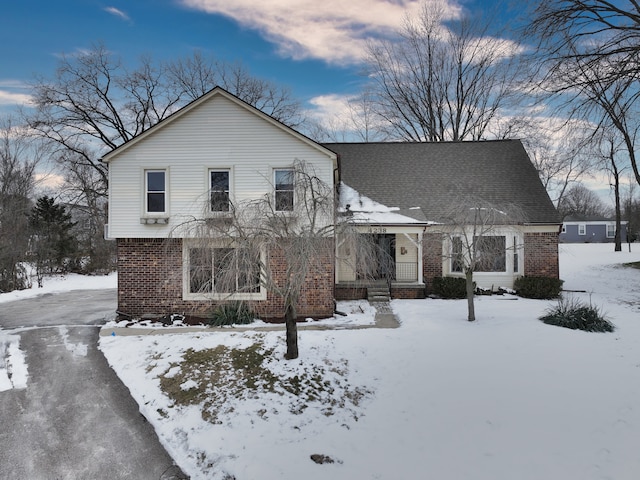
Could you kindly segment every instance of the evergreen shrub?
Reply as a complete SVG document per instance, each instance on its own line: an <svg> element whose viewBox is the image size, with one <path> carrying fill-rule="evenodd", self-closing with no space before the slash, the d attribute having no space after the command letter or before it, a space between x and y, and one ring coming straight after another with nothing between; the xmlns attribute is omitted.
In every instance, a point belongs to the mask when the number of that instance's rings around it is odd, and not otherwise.
<svg viewBox="0 0 640 480"><path fill-rule="evenodd" d="M433 292L440 297L447 299L461 299L467 297L466 288L466 279L459 277L435 277L433 280Z"/></svg>
<svg viewBox="0 0 640 480"><path fill-rule="evenodd" d="M524 276L516 279L514 283L514 289L519 296L527 298L538 299L549 299L558 298L562 289L563 280L548 277Z"/></svg>

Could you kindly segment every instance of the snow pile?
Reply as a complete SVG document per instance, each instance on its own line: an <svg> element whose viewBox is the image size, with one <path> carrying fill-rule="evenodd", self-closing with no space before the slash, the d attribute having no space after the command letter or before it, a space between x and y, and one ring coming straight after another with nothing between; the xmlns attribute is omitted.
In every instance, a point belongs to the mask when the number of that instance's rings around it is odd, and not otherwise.
<svg viewBox="0 0 640 480"><path fill-rule="evenodd" d="M428 478L491 480L537 480L542 478L635 480L640 469L640 348L640 270L620 267L620 263L640 261L640 253L611 253L612 245L561 245L561 276L578 299L598 305L618 328L611 334L589 333L545 325L537 319L555 302L524 299L511 296L483 296L476 298L477 323L466 322L466 300L395 300L391 306L402 323L399 329L331 330L300 330L300 360L283 361L284 343L283 332L223 331L153 336L101 337L101 350L130 390L173 458L193 479L258 478L265 480L287 478L323 479ZM300 395L293 395L264 378L299 379ZM241 359L236 365L207 363L224 356ZM360 392L357 405L339 400L355 391ZM330 459L333 463L318 464L312 458ZM248 355L249 351L259 354L262 364ZM325 410L334 401L332 415Z"/></svg>
<svg viewBox="0 0 640 480"><path fill-rule="evenodd" d="M20 338L19 335L8 335L0 333L0 391L4 391L12 389L23 389L27 387L28 372L24 354L19 347Z"/></svg>

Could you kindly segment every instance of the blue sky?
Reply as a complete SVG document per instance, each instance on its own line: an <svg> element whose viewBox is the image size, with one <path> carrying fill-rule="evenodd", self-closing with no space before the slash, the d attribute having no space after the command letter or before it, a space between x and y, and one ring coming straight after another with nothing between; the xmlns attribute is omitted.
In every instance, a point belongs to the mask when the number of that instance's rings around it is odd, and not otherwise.
<svg viewBox="0 0 640 480"><path fill-rule="evenodd" d="M309 105L330 107L332 95L346 95L356 93L362 80L360 62L367 38L389 35L400 27L405 14L416 13L420 0L255 0L11 0L3 4L0 25L0 107L3 112L28 99L26 85L35 75L52 76L60 53L73 54L100 42L131 65L141 54L150 54L156 59L185 57L196 49L230 61L239 60L255 75L292 88L294 95ZM471 6L494 5L494 1L466 0ZM444 0L453 15L460 10L451 0Z"/></svg>

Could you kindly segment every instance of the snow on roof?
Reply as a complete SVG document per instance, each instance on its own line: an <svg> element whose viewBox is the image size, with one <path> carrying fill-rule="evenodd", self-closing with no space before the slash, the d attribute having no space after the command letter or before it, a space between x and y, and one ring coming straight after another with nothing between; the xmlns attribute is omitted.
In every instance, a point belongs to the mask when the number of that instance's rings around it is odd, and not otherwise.
<svg viewBox="0 0 640 480"><path fill-rule="evenodd" d="M344 213L351 213L354 223L381 224L413 224L434 223L398 213L402 210L398 207L390 207L377 202L361 194L357 191L343 182L340 183L340 193L339 212ZM411 211L411 215L423 216L421 208L416 206L401 211L406 212Z"/></svg>

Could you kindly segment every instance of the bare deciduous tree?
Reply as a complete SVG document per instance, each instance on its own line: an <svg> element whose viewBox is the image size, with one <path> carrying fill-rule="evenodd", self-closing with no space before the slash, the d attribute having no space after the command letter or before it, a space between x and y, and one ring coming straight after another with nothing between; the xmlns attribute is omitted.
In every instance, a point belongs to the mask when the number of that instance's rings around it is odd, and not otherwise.
<svg viewBox="0 0 640 480"><path fill-rule="evenodd" d="M102 155L147 130L186 104L218 85L284 123L295 125L301 121L301 106L288 89L254 77L241 64L230 64L205 57L196 51L193 56L168 63L155 62L150 56L142 56L133 69L127 68L117 56L101 43L89 51L61 57L53 79L39 78L33 86L35 109L23 112L32 133L49 141L52 146L51 158L57 162L66 182L63 188L74 204L94 217L89 251L101 258L91 258L99 269L107 266L112 248L99 240L105 222L108 175L107 166L99 161Z"/></svg>
<svg viewBox="0 0 640 480"><path fill-rule="evenodd" d="M322 283L333 282L330 272L335 261L334 246L334 189L317 176L311 165L299 160L282 180L291 188L255 199L233 202L226 192L211 190L202 218L186 219L174 233L191 237L192 252L199 257L204 268L191 269L190 287L194 293L203 293L209 296L214 304L231 300L245 293L257 293L260 288L283 299L283 315L286 327L287 359L298 358L297 328L298 304L304 290L315 282L321 287ZM211 206L219 203L223 205L215 215L211 216Z"/></svg>
<svg viewBox="0 0 640 480"><path fill-rule="evenodd" d="M558 210L562 217L574 214L589 216L593 216L604 215L605 207L602 201L593 191L581 184L576 184L569 188L558 207Z"/></svg>
<svg viewBox="0 0 640 480"><path fill-rule="evenodd" d="M444 256L451 261L452 271L464 274L466 282L468 313L467 321L475 321L474 288L474 272L506 272L508 262L506 257L509 252L516 253L521 249L522 245L511 243L515 236L506 234L514 224L524 222L524 217L521 209L513 205L499 207L478 198L469 197L452 206L449 211L443 218L443 230L446 238Z"/></svg>
<svg viewBox="0 0 640 480"><path fill-rule="evenodd" d="M0 291L8 291L27 288L29 281L27 273L21 263L26 260L29 242L28 214L31 207L30 198L33 192L35 181L35 170L41 153L40 146L29 139L23 130L15 127L10 119L4 119L0 124Z"/></svg>
<svg viewBox="0 0 640 480"><path fill-rule="evenodd" d="M468 16L453 20L446 19L443 3L437 0L426 0L418 17L407 19L397 41L381 41L370 44L367 53L368 74L372 81L371 90L375 97L376 114L387 124L390 138L412 141L443 141L480 140L514 92L513 85L517 71L517 44L491 35L490 27L496 18L484 20Z"/></svg>

